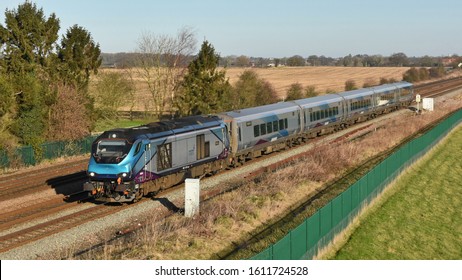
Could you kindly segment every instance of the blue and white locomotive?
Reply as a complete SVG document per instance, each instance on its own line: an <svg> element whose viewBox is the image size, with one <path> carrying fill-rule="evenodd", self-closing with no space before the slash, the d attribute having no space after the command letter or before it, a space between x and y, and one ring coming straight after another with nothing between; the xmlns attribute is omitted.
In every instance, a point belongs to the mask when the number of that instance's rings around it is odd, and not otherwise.
<svg viewBox="0 0 462 280"><path fill-rule="evenodd" d="M362 89L285 102L221 113L214 116L195 116L162 122L157 122L138 127L106 131L94 141L88 171L89 181L84 184L84 190L94 197L112 201L128 202L140 200L142 196L168 188L181 182L187 178L195 178L214 173L225 168L238 166L253 158L307 141L307 139L342 129L348 126L410 105L414 97L412 83L400 82Z"/></svg>
<svg viewBox="0 0 462 280"><path fill-rule="evenodd" d="M217 116L195 116L169 121L152 123L134 128L116 129L104 132L94 142L92 146L92 152L87 172L89 176L90 181L84 184L84 190L98 198L102 197L121 202L139 200L143 195L161 190L179 183L189 177L196 177L213 171L217 163L228 157L229 141L224 123Z"/></svg>

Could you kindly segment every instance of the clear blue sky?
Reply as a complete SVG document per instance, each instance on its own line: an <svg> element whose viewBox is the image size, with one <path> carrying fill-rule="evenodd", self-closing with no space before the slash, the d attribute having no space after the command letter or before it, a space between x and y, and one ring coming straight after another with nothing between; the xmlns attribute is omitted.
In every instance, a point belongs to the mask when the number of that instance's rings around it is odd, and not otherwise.
<svg viewBox="0 0 462 280"><path fill-rule="evenodd" d="M231 55L239 55L271 57L322 55L337 57L353 54L377 54L388 55L398 52L403 52L410 56L432 55L436 56L457 54L462 56L462 0L456 0L301 0L122 0L65 0L35 0L37 6L43 8L46 16L54 12L61 22L61 34L75 23L90 31L95 41L99 43L103 52L130 52L137 49L137 41L143 32L151 32L157 34L175 35L180 28L187 26L195 29L198 42L197 51L204 38L208 40L222 56ZM1 0L0 22L4 25L4 9L15 9L24 0Z"/></svg>

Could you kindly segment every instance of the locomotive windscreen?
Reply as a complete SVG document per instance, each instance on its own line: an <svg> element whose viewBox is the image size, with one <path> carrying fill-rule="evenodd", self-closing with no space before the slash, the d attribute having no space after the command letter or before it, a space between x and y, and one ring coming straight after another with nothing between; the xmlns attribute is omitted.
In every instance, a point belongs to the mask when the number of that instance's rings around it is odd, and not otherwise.
<svg viewBox="0 0 462 280"><path fill-rule="evenodd" d="M102 140L97 143L96 147L94 146L95 150L93 152L93 156L98 163L118 163L123 160L129 152L131 145L127 144L127 142L123 140Z"/></svg>

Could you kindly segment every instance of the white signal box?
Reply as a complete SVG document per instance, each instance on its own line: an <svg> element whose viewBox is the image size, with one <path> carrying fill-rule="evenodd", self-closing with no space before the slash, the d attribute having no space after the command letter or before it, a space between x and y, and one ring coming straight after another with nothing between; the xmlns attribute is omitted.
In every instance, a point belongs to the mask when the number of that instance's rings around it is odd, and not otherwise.
<svg viewBox="0 0 462 280"><path fill-rule="evenodd" d="M434 109L434 99L432 98L423 98L423 102L422 105L424 110L433 111Z"/></svg>
<svg viewBox="0 0 462 280"><path fill-rule="evenodd" d="M186 179L185 182L185 216L188 217L192 217L197 214L199 213L200 191L200 179Z"/></svg>

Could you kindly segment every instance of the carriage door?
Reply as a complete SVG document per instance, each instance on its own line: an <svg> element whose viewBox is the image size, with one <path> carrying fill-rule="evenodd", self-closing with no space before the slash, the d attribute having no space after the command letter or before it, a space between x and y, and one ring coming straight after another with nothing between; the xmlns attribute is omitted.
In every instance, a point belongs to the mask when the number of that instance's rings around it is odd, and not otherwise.
<svg viewBox="0 0 462 280"><path fill-rule="evenodd" d="M205 138L205 134L201 134L196 136L196 147L197 151L196 156L197 160L203 159L209 157L210 155L210 143L208 140L206 143Z"/></svg>

